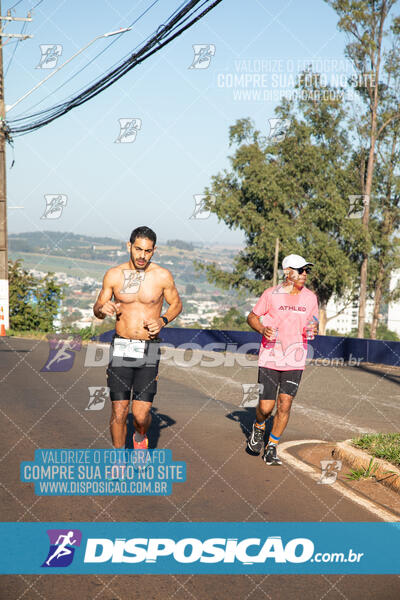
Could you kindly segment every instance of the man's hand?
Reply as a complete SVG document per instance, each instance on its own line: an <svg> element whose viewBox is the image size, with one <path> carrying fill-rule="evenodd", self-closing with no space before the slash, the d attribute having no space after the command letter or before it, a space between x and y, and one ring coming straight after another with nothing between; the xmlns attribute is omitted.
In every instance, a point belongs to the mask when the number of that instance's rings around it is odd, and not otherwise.
<svg viewBox="0 0 400 600"><path fill-rule="evenodd" d="M271 327L264 327L262 334L266 339L270 339L272 336L274 332L274 329Z"/></svg>
<svg viewBox="0 0 400 600"><path fill-rule="evenodd" d="M157 319L153 319L145 320L144 322L144 326L149 332L152 337L155 337L159 332L165 324L163 320L164 319L159 318Z"/></svg>
<svg viewBox="0 0 400 600"><path fill-rule="evenodd" d="M120 304L119 302L115 303L110 300L105 303L100 309L99 307L99 312L107 316L112 316L115 314L119 314L120 310Z"/></svg>

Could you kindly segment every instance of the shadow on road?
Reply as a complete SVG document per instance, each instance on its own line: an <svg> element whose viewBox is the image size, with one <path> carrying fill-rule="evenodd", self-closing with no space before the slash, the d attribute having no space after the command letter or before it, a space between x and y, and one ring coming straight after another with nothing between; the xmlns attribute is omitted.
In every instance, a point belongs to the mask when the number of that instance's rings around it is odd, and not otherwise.
<svg viewBox="0 0 400 600"><path fill-rule="evenodd" d="M389 366L386 371L383 365L380 369L373 368L369 365L364 365L361 363L358 367L359 370L365 371L374 375L376 375L382 378L383 377L388 380L397 384L400 385L400 373L398 376L391 371Z"/></svg>
<svg viewBox="0 0 400 600"><path fill-rule="evenodd" d="M255 417L255 412L254 408L244 408L241 410L236 410L226 415L226 418L235 421L239 423L243 434L246 440L250 435ZM272 415L266 420L265 440L267 441L271 432L273 424L273 417ZM246 451L250 454L252 453L246 447Z"/></svg>
<svg viewBox="0 0 400 600"><path fill-rule="evenodd" d="M158 412L158 408L152 407L151 411L152 417L152 422L148 432L149 448L156 448L159 440L161 430L173 425L177 422L167 415ZM132 413L130 412L127 419L127 435L125 444L125 448L129 449L133 449L133 436L134 432L133 417Z"/></svg>

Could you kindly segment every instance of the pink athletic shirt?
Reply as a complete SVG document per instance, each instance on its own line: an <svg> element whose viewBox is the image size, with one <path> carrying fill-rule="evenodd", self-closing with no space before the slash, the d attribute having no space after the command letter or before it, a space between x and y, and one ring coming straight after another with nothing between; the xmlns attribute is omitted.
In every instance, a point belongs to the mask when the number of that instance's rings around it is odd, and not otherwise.
<svg viewBox="0 0 400 600"><path fill-rule="evenodd" d="M293 295L282 291L282 284L265 290L253 309L253 313L260 317L263 326L278 327L278 333L276 341L270 342L263 336L260 347L258 365L264 367L280 371L299 370L304 370L307 353L307 341L304 330L307 322L315 316L318 320L318 303L316 295L304 286L299 294Z"/></svg>

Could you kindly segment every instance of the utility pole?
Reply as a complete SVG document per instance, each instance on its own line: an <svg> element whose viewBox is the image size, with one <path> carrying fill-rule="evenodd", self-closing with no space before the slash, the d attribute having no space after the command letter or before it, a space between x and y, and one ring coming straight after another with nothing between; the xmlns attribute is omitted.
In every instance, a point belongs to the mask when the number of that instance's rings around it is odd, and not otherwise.
<svg viewBox="0 0 400 600"><path fill-rule="evenodd" d="M6 148L7 132L5 122L4 78L3 69L3 39L8 38L26 39L33 36L21 34L9 34L3 32L3 21L32 21L29 12L26 18L22 18L12 17L9 10L6 16L1 16L1 0L0 2L0 307L3 307L5 325L6 329L9 328L9 301L8 278L8 255L7 232L6 171Z"/></svg>

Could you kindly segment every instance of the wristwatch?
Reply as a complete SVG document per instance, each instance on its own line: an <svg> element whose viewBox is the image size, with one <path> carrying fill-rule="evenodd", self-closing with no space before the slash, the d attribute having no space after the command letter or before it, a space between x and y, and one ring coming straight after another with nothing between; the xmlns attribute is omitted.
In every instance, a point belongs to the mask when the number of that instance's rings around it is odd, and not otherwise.
<svg viewBox="0 0 400 600"><path fill-rule="evenodd" d="M164 322L164 323L166 326L169 322L167 318L165 316L161 316L161 318Z"/></svg>

